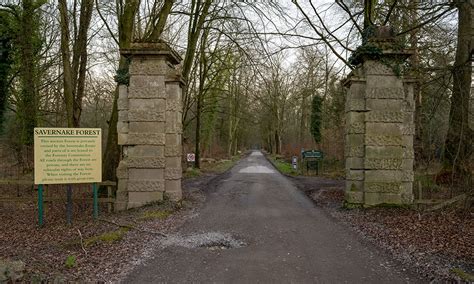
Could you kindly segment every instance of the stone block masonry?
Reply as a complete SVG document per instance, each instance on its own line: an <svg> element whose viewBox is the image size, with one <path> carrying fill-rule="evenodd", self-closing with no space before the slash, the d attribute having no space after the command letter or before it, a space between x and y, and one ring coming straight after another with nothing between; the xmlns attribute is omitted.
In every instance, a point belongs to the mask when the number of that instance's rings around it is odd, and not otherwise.
<svg viewBox="0 0 474 284"><path fill-rule="evenodd" d="M346 168L346 191L345 198L348 203L369 206L381 204L409 204L413 202L413 137L414 131L413 114L413 80L402 77L394 73L393 68L388 68L386 63L395 62L399 63L409 57L410 52L389 50L385 44L382 53L378 59L367 57L362 57L361 64L348 78L345 83L348 91L345 110L346 114L345 148Z"/></svg>
<svg viewBox="0 0 474 284"><path fill-rule="evenodd" d="M130 48L121 50L121 55L127 57L130 63L129 68L129 85L119 85L119 96L118 100L119 120L117 125L118 135L118 140L121 150L121 160L117 171L118 183L116 207L118 211L142 206L148 203L162 200L166 195L173 200L178 200L182 198L181 183L182 172L181 165L181 140L182 126L181 122L182 108L182 88L183 84L180 73L174 68L182 60L168 45L162 42L156 43L133 43Z"/></svg>

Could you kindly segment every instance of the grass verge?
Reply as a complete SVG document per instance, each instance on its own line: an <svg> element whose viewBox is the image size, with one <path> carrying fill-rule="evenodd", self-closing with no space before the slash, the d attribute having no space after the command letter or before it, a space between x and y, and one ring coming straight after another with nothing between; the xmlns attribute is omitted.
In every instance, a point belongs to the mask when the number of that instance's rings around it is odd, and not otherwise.
<svg viewBox="0 0 474 284"><path fill-rule="evenodd" d="M190 167L183 174L184 178L189 178L198 177L206 173L215 173L219 174L225 172L234 166L239 159L240 161L241 155L231 156L231 159L213 160L210 162L201 162L201 168L199 169Z"/></svg>
<svg viewBox="0 0 474 284"><path fill-rule="evenodd" d="M287 175L296 176L300 174L298 171L293 169L292 164L286 161L282 158L280 156L270 155L268 156L267 156L273 165L283 174Z"/></svg>

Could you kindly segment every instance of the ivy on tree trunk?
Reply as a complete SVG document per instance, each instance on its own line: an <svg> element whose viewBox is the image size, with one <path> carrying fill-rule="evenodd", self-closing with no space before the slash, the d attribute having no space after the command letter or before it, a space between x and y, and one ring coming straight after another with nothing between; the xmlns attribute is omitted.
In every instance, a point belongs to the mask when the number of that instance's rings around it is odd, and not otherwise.
<svg viewBox="0 0 474 284"><path fill-rule="evenodd" d="M312 102L311 121L311 129L310 127L311 133L313 138L316 143L320 143L321 141L321 116L322 102L322 98L316 95L313 98Z"/></svg>

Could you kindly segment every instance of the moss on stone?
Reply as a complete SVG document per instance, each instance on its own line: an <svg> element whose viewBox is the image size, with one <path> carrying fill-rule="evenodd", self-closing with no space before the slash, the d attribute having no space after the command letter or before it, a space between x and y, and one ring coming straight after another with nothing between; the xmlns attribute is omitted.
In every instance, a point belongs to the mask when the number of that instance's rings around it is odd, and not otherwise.
<svg viewBox="0 0 474 284"><path fill-rule="evenodd" d="M353 182L350 189L350 191L359 191L357 187Z"/></svg>

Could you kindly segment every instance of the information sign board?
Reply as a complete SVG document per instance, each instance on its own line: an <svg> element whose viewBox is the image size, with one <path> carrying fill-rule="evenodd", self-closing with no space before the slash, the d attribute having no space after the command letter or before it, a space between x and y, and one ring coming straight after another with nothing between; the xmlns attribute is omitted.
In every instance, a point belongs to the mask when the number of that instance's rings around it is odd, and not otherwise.
<svg viewBox="0 0 474 284"><path fill-rule="evenodd" d="M34 128L34 176L35 184L61 184L84 183L94 183L102 181L102 166L101 159L102 155L101 146L101 128Z"/></svg>
<svg viewBox="0 0 474 284"><path fill-rule="evenodd" d="M322 159L323 157L323 153L322 151L314 150L307 150L309 151L304 151L302 154L303 158L311 158Z"/></svg>

